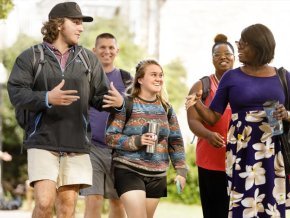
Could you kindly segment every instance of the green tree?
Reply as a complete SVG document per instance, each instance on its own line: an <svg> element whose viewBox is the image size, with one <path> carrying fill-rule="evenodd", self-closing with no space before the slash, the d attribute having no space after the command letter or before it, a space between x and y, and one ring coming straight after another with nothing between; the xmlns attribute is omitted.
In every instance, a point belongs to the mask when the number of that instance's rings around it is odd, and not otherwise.
<svg viewBox="0 0 290 218"><path fill-rule="evenodd" d="M12 1L13 0L0 0L0 20L2 19L6 19L8 16L9 12L13 9L14 5Z"/></svg>
<svg viewBox="0 0 290 218"><path fill-rule="evenodd" d="M95 44L95 40L97 36L102 33L107 32L112 34L116 37L120 50L119 54L116 59L116 64L117 66L126 70L134 74L134 68L138 62L146 57L147 55L144 48L134 43L133 34L128 31L129 28L125 24L122 19L118 16L111 19L107 19L98 17L94 18L94 22L89 24L85 24L85 30L82 35L80 42L83 45L88 48L93 48Z"/></svg>
<svg viewBox="0 0 290 218"><path fill-rule="evenodd" d="M3 144L3 150L8 151L13 157L13 162L3 162L3 168L5 173L3 174L4 184L9 184L13 186L20 183L24 183L27 178L27 174L26 167L27 169L26 160L26 152L21 153L22 142L23 136L23 131L18 125L15 119L14 109L9 100L8 95L6 88L2 91L3 102L3 106L0 112L1 112L3 128L3 138L2 136ZM4 49L0 51L0 60L4 65L9 72L10 72L17 56L24 50L28 48L32 45L36 43L36 39L21 34L18 38L14 45L9 48Z"/></svg>
<svg viewBox="0 0 290 218"><path fill-rule="evenodd" d="M186 83L187 74L186 70L182 64L181 60L177 58L164 66L165 78L166 85L169 97L169 100L173 106L175 110L178 110L183 105L186 94L187 95L188 91Z"/></svg>
<svg viewBox="0 0 290 218"><path fill-rule="evenodd" d="M3 121L3 142L4 146L10 149L16 147L18 148L22 143L23 133L22 129L18 126L15 117L14 110L8 98L8 94L6 90L3 93L3 104L4 106L2 111ZM11 72L14 63L17 56L23 51L31 46L37 42L37 40L26 35L20 34L17 39L15 43L10 47L0 51L0 61L2 61L8 72Z"/></svg>
<svg viewBox="0 0 290 218"><path fill-rule="evenodd" d="M176 173L174 169L171 164L168 172L167 181L168 197L163 200L168 201L170 201L179 203L190 204L200 204L199 194L198 181L198 177L197 168L195 162L195 147L192 145L188 145L186 151L186 160L189 170L187 175L186 184L185 188L182 194L178 194L174 179L175 179Z"/></svg>

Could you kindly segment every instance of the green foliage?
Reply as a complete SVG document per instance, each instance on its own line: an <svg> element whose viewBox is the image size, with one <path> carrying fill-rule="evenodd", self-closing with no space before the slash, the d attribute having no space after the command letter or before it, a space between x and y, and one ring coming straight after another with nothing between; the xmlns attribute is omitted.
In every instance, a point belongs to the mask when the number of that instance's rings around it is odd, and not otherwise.
<svg viewBox="0 0 290 218"><path fill-rule="evenodd" d="M8 182L12 186L16 186L17 184L24 183L25 180L27 180L27 176L26 155L21 153L21 149L23 136L23 131L18 125L15 119L14 110L8 98L8 94L6 88L5 90L1 90L3 95L3 106L1 112L3 128L3 150L8 152L13 156L13 161L9 162L3 162L3 173L4 171L3 177L4 181Z"/></svg>
<svg viewBox="0 0 290 218"><path fill-rule="evenodd" d="M14 109L9 100L7 90L2 91L3 95L3 108L1 112L3 120L3 140L4 148L8 147L13 150L15 146L18 148L18 154L19 152L19 148L22 143L23 133L22 129L18 125L15 119ZM0 51L0 61L2 61L7 70L9 75L11 71L16 58L21 52L37 42L36 40L32 38L22 34L20 34L15 44L10 47Z"/></svg>
<svg viewBox="0 0 290 218"><path fill-rule="evenodd" d="M169 97L169 100L175 109L175 110L180 108L183 105L186 94L187 95L188 91L186 82L187 74L185 69L180 59L175 59L168 64L163 67L163 68L165 75L165 81Z"/></svg>
<svg viewBox="0 0 290 218"><path fill-rule="evenodd" d="M27 178L26 153L21 154L21 150L23 135L23 131L18 125L15 119L14 109L9 100L7 90L5 86L2 90L2 98L3 108L1 105L1 113L3 128L2 136L3 144L3 150L9 152L13 157L13 161L9 162L3 162L3 172L5 172L3 175L4 182L11 184L13 187L20 183L24 183ZM21 52L37 42L36 40L25 35L19 35L19 36L15 44L9 48L0 51L0 60L4 65L8 72L8 74L10 73L16 58Z"/></svg>
<svg viewBox="0 0 290 218"><path fill-rule="evenodd" d="M8 71L9 72L11 72L13 65L17 56L26 49L37 43L39 43L39 41L24 34L20 34L17 39L15 43L10 47L2 50L0 52L0 62L1 60Z"/></svg>
<svg viewBox="0 0 290 218"><path fill-rule="evenodd" d="M189 145L187 146L186 155L186 161L188 165L189 169L189 171L187 175L186 185L184 190L182 194L178 194L174 180L176 175L176 173L171 164L167 174L167 189L168 191L167 196L169 197L162 199L165 201L169 201L178 203L191 204L200 204L198 181L197 167L195 163L195 149L193 145Z"/></svg>
<svg viewBox="0 0 290 218"><path fill-rule="evenodd" d="M0 20L2 19L6 19L8 16L9 12L13 9L14 5L12 1L13 0L0 0Z"/></svg>
<svg viewBox="0 0 290 218"><path fill-rule="evenodd" d="M83 33L81 38L80 43L81 44L88 48L93 48L95 44L96 37L100 34L106 32L113 34L116 37L118 44L120 50L115 62L117 66L134 74L134 68L139 61L143 59L147 56L145 49L135 44L133 40L133 35L127 30L129 29L124 23L120 17L116 17L111 19L107 19L98 17L94 18L94 22L90 24L86 24L85 29Z"/></svg>
<svg viewBox="0 0 290 218"><path fill-rule="evenodd" d="M2 110L1 111L3 130L3 139L4 149L8 148L12 149L11 148L15 147L19 148L19 145L22 144L23 132L21 128L18 125L15 119L15 116L14 109L9 100L7 90L5 89L6 90L2 90L3 106ZM18 152L19 154L19 149Z"/></svg>

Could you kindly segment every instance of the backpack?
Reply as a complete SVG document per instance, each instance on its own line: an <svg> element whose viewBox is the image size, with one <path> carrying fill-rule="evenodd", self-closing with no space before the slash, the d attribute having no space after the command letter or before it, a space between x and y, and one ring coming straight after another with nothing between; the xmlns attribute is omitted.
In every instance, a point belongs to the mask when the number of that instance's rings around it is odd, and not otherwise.
<svg viewBox="0 0 290 218"><path fill-rule="evenodd" d="M122 80L125 87L128 88L133 82L133 78L130 73L122 69L118 69L120 70Z"/></svg>
<svg viewBox="0 0 290 218"><path fill-rule="evenodd" d="M44 58L44 53L43 46L42 44L38 44L31 47L31 48L33 52L33 71L34 77L32 87L33 90L36 81L42 70L43 66L46 62ZM20 127L26 131L28 129L28 125L30 120L34 115L35 114L29 111L29 110L17 107L15 109L15 114L16 120ZM87 72L89 79L89 83L91 79L91 67L90 63L89 58L85 50L85 49L82 48L78 55L87 70ZM45 89L48 90L47 81L45 81ZM26 138L25 134L24 136L24 140Z"/></svg>
<svg viewBox="0 0 290 218"><path fill-rule="evenodd" d="M204 104L205 100L210 93L210 87L211 83L210 78L209 76L205 76L200 79L202 83L202 95L201 99Z"/></svg>
<svg viewBox="0 0 290 218"><path fill-rule="evenodd" d="M210 89L211 83L210 78L209 76L205 76L200 79L200 80L202 83L202 94L201 101L204 103L206 99L210 93ZM194 135L192 140L191 143L192 145L194 141L196 136Z"/></svg>

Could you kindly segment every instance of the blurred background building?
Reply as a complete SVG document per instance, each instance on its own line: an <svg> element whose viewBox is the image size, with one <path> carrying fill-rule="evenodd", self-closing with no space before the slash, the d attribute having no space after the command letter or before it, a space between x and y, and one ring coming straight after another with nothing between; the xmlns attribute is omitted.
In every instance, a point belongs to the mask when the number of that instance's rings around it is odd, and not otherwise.
<svg viewBox="0 0 290 218"><path fill-rule="evenodd" d="M218 33L222 33L226 34L232 44L239 39L241 30L247 26L256 23L262 23L266 25L273 31L277 45L275 59L272 63L278 66L284 66L290 70L290 62L287 54L290 47L290 41L287 36L287 29L290 25L290 20L288 17L290 10L290 1L280 0L265 0L262 5L260 0L147 0L76 0L82 9L83 13L93 16L99 16L107 18L111 18L117 13L121 15L127 23L129 27L129 31L133 33L135 42L147 48L148 54L159 59L161 63L168 63L169 61L178 57L182 60L188 72L188 85L191 86L191 84L203 75L212 73L213 68L211 64L211 48L214 36ZM15 7L9 15L8 19L4 21L0 20L0 48L11 45L16 39L19 33L23 33L33 36L41 37L40 30L43 22L47 20L47 16L51 8L57 3L64 1L56 0L14 0ZM236 66L239 65L237 60Z"/></svg>
<svg viewBox="0 0 290 218"><path fill-rule="evenodd" d="M120 14L129 27L129 31L135 34L134 35L135 43L140 44L147 49L150 54L158 59L159 58L160 20L160 11L162 6L167 0L77 0L84 14L107 18L112 18L115 14ZM13 10L6 21L1 21L0 27L1 37L0 48L11 45L16 40L18 33L24 33L33 37L37 36L41 37L40 30L43 22L47 20L47 16L51 8L56 4L65 1L53 0L14 0L13 2L15 5Z"/></svg>

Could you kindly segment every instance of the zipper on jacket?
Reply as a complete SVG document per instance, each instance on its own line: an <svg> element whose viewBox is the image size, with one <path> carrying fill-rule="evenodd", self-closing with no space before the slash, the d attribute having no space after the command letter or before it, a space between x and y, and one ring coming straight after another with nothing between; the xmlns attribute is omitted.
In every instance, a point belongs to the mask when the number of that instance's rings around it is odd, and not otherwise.
<svg viewBox="0 0 290 218"><path fill-rule="evenodd" d="M81 50L79 51L78 52L73 58L71 61L67 63L64 69L64 72L66 68L78 57L80 52L81 52ZM81 47L81 49L82 49L82 48ZM81 60L81 62L82 62L82 61Z"/></svg>
<svg viewBox="0 0 290 218"><path fill-rule="evenodd" d="M57 63L58 63L61 70L61 74L63 78L64 76L64 69L63 71L60 63L54 52L48 47L50 46L46 46L47 48L53 55L57 61Z"/></svg>
<svg viewBox="0 0 290 218"><path fill-rule="evenodd" d="M71 61L67 63L64 69L62 69L61 65L58 59L53 51L47 46L48 50L53 54L56 59L58 64L59 64L60 70L61 68L62 77L64 77L64 71L66 70L67 66L68 66L74 61L81 51L81 50L76 54L78 55L75 55Z"/></svg>
<svg viewBox="0 0 290 218"><path fill-rule="evenodd" d="M42 113L41 113L38 115L37 116L34 122L34 129L32 133L28 136L28 138L35 134L36 130L37 127L42 116Z"/></svg>
<svg viewBox="0 0 290 218"><path fill-rule="evenodd" d="M84 115L83 114L83 118L85 125L85 137L87 142L89 142L90 141L87 135L87 131L88 123Z"/></svg>

